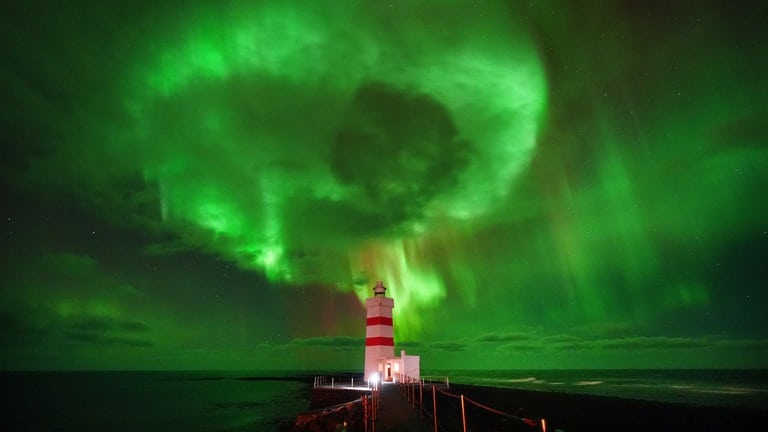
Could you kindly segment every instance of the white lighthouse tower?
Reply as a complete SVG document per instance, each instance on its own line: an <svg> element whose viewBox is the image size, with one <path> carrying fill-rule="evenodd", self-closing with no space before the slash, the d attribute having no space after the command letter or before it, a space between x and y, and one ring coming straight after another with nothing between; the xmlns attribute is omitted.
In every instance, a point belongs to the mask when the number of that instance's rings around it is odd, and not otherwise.
<svg viewBox="0 0 768 432"><path fill-rule="evenodd" d="M364 379L368 381L376 376L382 381L394 381L400 379L419 379L419 356L406 355L405 351L401 351L401 357L394 357L394 346L392 311L394 307L394 299L385 296L386 287L384 287L382 281L378 281L373 290L375 295L365 300L366 312L366 338Z"/></svg>
<svg viewBox="0 0 768 432"><path fill-rule="evenodd" d="M364 380L368 380L376 373L383 380L392 380L392 367L390 363L388 372L384 367L385 360L394 357L394 345L392 311L394 304L394 300L385 296L386 289L381 281L377 281L377 285L373 288L374 296L366 299L365 303L367 312L366 317L366 338L365 359Z"/></svg>

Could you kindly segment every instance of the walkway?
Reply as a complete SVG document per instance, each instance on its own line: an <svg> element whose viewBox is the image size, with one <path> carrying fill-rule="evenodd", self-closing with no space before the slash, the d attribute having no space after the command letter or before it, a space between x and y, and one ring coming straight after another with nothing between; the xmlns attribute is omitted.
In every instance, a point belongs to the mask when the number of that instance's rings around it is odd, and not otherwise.
<svg viewBox="0 0 768 432"><path fill-rule="evenodd" d="M380 396L380 415L375 428L376 432L398 431L409 432L419 432L432 431L431 424L427 421L421 422L418 410L414 410L400 390L398 386L393 384L385 384L381 386Z"/></svg>

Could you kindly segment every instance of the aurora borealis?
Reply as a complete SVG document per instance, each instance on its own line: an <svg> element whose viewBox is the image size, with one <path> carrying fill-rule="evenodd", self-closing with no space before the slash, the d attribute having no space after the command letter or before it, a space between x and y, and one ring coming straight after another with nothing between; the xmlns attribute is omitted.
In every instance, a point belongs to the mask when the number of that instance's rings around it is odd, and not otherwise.
<svg viewBox="0 0 768 432"><path fill-rule="evenodd" d="M762 2L582 2L302 2L137 2L4 5L0 21L2 36L2 220L4 225L0 282L0 368L13 369L355 369L362 366L365 317L361 302L380 278L395 298L395 348L422 355L422 368L768 368L768 293L768 134L766 34L768 7Z"/></svg>

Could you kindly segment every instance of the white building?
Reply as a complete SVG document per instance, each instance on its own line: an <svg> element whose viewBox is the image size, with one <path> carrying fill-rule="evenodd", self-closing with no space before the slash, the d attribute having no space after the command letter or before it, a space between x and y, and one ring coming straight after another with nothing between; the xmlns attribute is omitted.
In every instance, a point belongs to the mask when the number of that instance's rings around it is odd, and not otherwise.
<svg viewBox="0 0 768 432"><path fill-rule="evenodd" d="M394 356L394 346L392 311L394 307L394 299L385 296L386 289L381 281L377 281L377 285L373 288L374 296L366 299L365 305L367 310L364 379L368 381L377 376L383 381L391 382L399 380L418 379L420 375L420 356L406 355L404 349L399 357Z"/></svg>

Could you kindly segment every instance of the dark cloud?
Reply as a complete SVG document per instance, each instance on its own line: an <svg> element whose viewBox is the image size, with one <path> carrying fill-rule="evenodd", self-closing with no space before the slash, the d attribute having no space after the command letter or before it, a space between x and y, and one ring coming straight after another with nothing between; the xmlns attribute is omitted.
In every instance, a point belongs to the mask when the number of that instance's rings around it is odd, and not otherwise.
<svg viewBox="0 0 768 432"><path fill-rule="evenodd" d="M632 338L613 339L599 340L594 342L595 347L603 349L625 349L630 350L641 349L681 349L702 348L710 345L704 340L693 338L659 337L634 337Z"/></svg>
<svg viewBox="0 0 768 432"><path fill-rule="evenodd" d="M378 215L384 227L392 227L411 218L420 218L425 207L437 194L456 183L456 177L466 165L471 151L466 139L462 138L447 109L431 96L397 88L382 82L371 82L361 86L356 93L336 137L331 157L333 172L342 183L355 186L363 193L359 202L355 203L362 211Z"/></svg>
<svg viewBox="0 0 768 432"><path fill-rule="evenodd" d="M148 340L130 337L107 335L98 332L70 331L65 331L63 341L94 346L116 346L139 347L154 347L155 345L152 341Z"/></svg>
<svg viewBox="0 0 768 432"><path fill-rule="evenodd" d="M0 346L23 345L29 345L36 341L43 339L50 333L51 326L50 322L52 318L49 311L44 310L43 308L5 303L0 309Z"/></svg>
<svg viewBox="0 0 768 432"><path fill-rule="evenodd" d="M586 323L572 328L573 333L590 338L616 338L633 336L637 331L637 326L633 325L628 322L618 321L601 321L597 322Z"/></svg>
<svg viewBox="0 0 768 432"><path fill-rule="evenodd" d="M407 341L401 342L397 341L396 344L398 348L407 349L424 347L426 345L422 342L418 341Z"/></svg>
<svg viewBox="0 0 768 432"><path fill-rule="evenodd" d="M97 271L97 263L92 257L85 255L81 255L70 253L62 253L60 254L49 254L44 257L41 264L46 267L46 272L55 272L62 276L68 276L82 278L93 277Z"/></svg>
<svg viewBox="0 0 768 432"><path fill-rule="evenodd" d="M768 136L768 112L764 112L751 113L742 117L736 118L730 122L718 125L716 130L712 131L712 151L717 151L739 149L747 149L760 150L765 143L764 139Z"/></svg>
<svg viewBox="0 0 768 432"><path fill-rule="evenodd" d="M542 349L541 345L535 342L527 341L521 341L519 342L514 342L508 343L498 346L498 349L502 352L508 353L522 351L539 351Z"/></svg>
<svg viewBox="0 0 768 432"><path fill-rule="evenodd" d="M550 352L617 351L631 352L640 351L666 351L693 350L736 347L740 348L761 349L768 349L768 339L749 339L719 336L681 337L649 336L622 337L616 338L588 338L567 334L543 336L525 333L489 333L468 341L444 341L425 344L424 348L428 350L457 351L471 350L486 351L494 346L504 352L525 351Z"/></svg>
<svg viewBox="0 0 768 432"><path fill-rule="evenodd" d="M77 316L67 320L68 326L75 330L82 332L108 332L112 331L123 332L145 332L151 329L147 325L136 321L128 321L120 320L108 317L98 316Z"/></svg>
<svg viewBox="0 0 768 432"><path fill-rule="evenodd" d="M69 344L120 345L139 347L147 347L155 345L148 337L152 329L143 322L96 315L82 314L70 316L63 316L55 310L45 307L35 307L16 304L11 307L7 305L0 309L0 334L2 338L1 348L11 348L15 346L45 346L55 349Z"/></svg>
<svg viewBox="0 0 768 432"><path fill-rule="evenodd" d="M81 298L123 300L142 296L137 288L123 280L114 273L110 273L108 267L98 261L89 255L66 252L62 253L47 253L27 259L20 265L7 268L4 275L7 286L2 288L13 293L13 288L19 289L23 288L28 296L40 297L34 300L44 305L64 301L70 297Z"/></svg>
<svg viewBox="0 0 768 432"><path fill-rule="evenodd" d="M768 339L733 339L718 337L708 338L713 345L741 349L745 349L768 350Z"/></svg>
<svg viewBox="0 0 768 432"><path fill-rule="evenodd" d="M579 336L567 335L551 335L553 336L548 336L544 338L544 342L547 344L572 343L573 342L583 341L585 339Z"/></svg>
<svg viewBox="0 0 768 432"><path fill-rule="evenodd" d="M178 239L174 239L166 242L148 244L143 249L144 252L149 255L170 255L187 253L194 251L194 248L190 245Z"/></svg>
<svg viewBox="0 0 768 432"><path fill-rule="evenodd" d="M493 342L491 343L504 342L528 341L533 338L531 334L525 333L519 332L521 333L488 333L481 335L474 339L475 342Z"/></svg>
<svg viewBox="0 0 768 432"><path fill-rule="evenodd" d="M69 318L60 319L55 328L50 329L52 333L51 338L55 344L61 344L71 343L100 346L121 345L129 347L151 347L156 344L146 335L151 330L149 326L141 322L94 316L78 316Z"/></svg>
<svg viewBox="0 0 768 432"><path fill-rule="evenodd" d="M470 347L464 342L448 341L446 342L435 342L427 344L427 349L432 350L447 351L451 352L460 351L465 351Z"/></svg>

